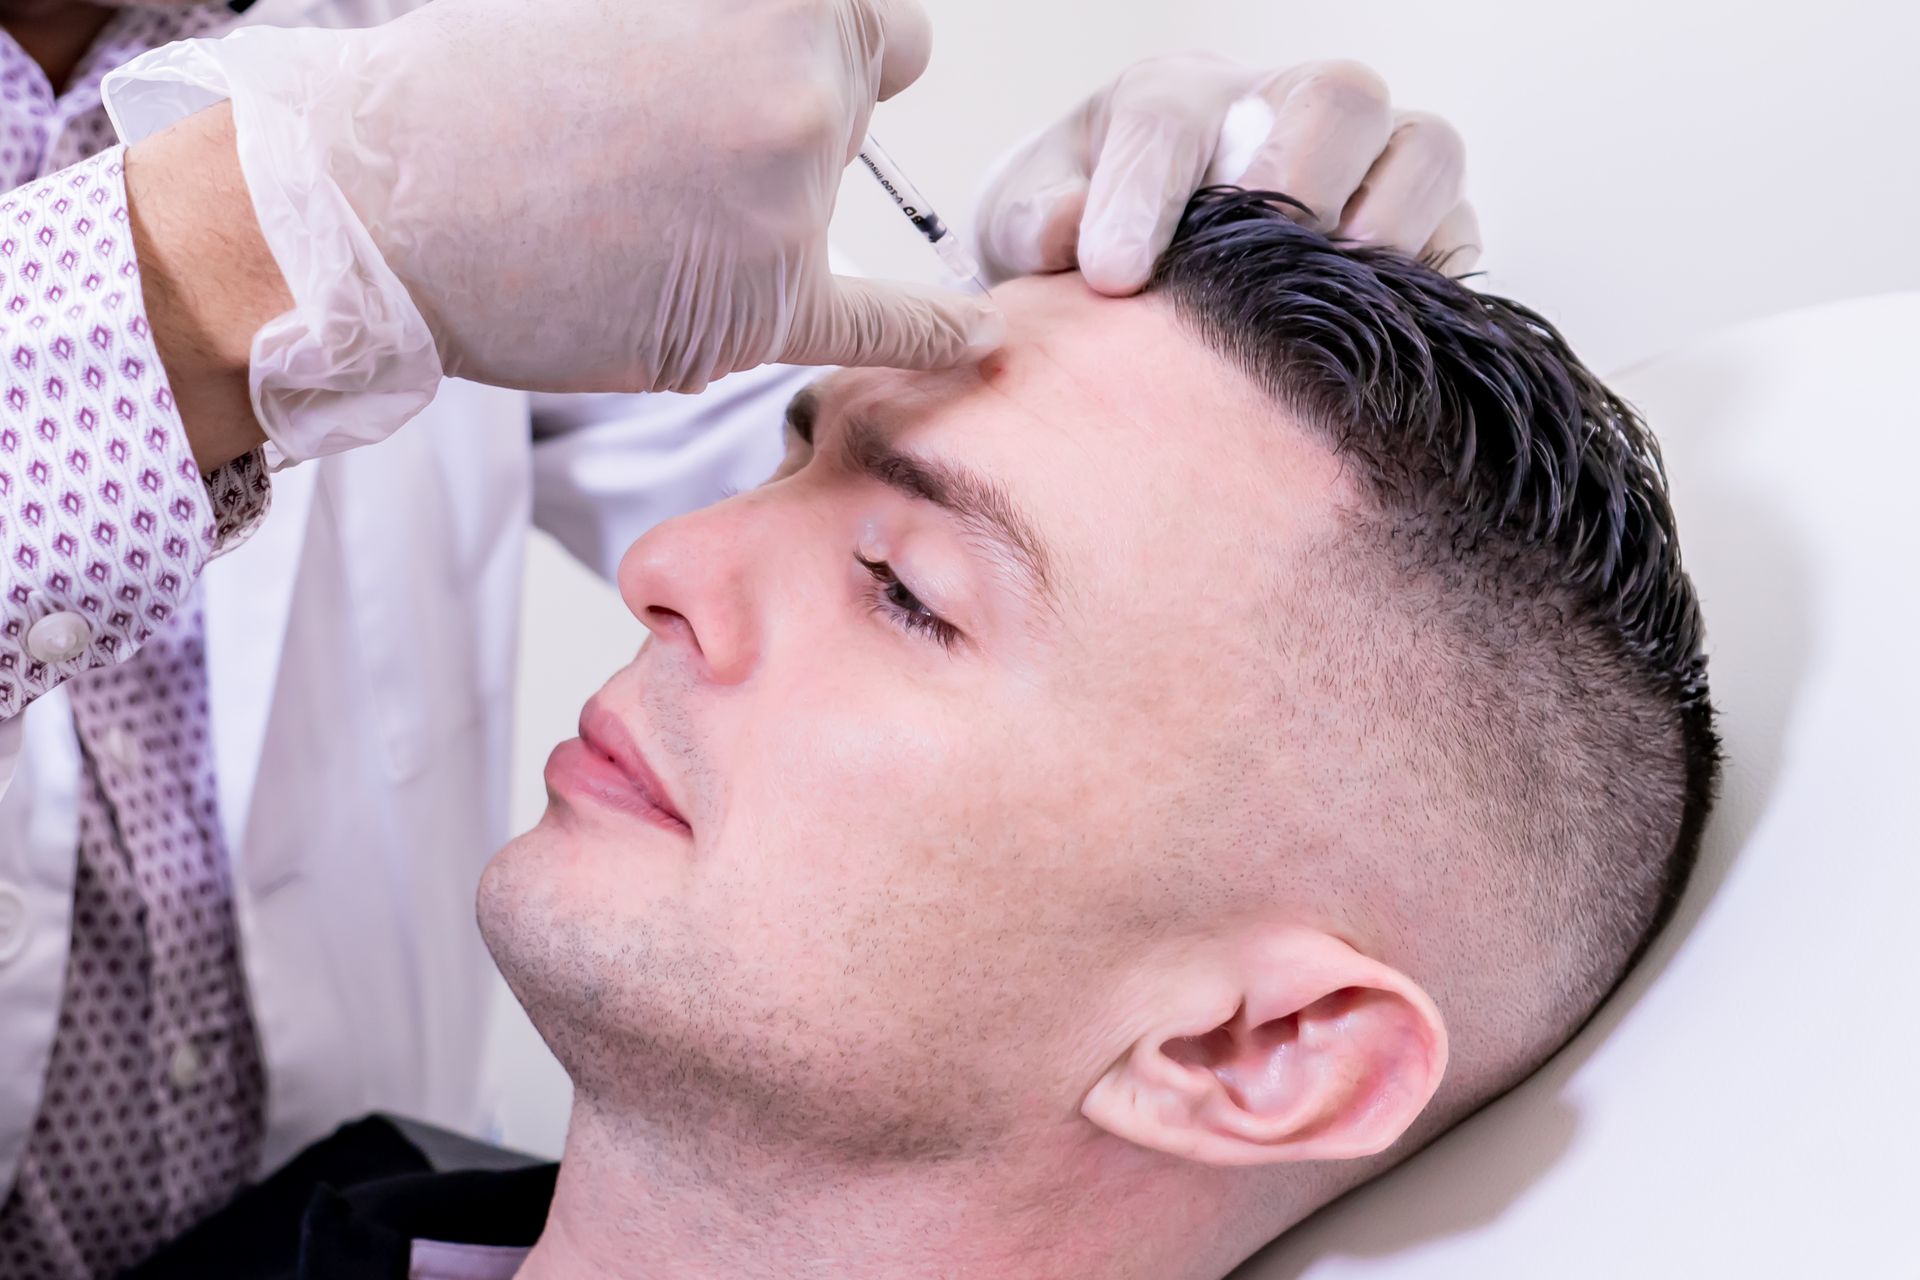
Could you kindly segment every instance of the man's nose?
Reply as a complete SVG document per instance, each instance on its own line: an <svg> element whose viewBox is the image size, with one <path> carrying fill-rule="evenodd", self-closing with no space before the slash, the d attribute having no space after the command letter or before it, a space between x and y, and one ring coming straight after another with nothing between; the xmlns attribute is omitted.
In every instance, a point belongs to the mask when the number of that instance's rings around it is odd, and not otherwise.
<svg viewBox="0 0 1920 1280"><path fill-rule="evenodd" d="M629 548L619 567L618 584L626 605L662 647L681 650L702 677L723 684L738 683L750 675L760 656L759 621L747 571L751 539L740 518L738 499L657 525Z"/></svg>

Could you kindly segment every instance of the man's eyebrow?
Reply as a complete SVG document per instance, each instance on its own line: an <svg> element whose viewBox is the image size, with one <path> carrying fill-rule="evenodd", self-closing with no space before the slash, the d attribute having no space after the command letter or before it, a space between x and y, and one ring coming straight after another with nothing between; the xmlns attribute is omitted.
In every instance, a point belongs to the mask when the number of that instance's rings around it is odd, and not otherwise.
<svg viewBox="0 0 1920 1280"><path fill-rule="evenodd" d="M929 503L955 516L969 530L1002 546L1043 603L1052 603L1054 592L1051 555L1032 521L998 482L953 462L917 456L898 449L883 430L865 418L849 417L841 436L844 454L856 470L910 498ZM807 426L812 427L811 411L818 406L809 404Z"/></svg>

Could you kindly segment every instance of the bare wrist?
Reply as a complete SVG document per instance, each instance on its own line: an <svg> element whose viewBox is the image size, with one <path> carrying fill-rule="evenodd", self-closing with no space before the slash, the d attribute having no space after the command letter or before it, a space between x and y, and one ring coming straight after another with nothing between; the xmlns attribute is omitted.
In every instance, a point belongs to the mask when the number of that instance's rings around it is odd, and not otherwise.
<svg viewBox="0 0 1920 1280"><path fill-rule="evenodd" d="M236 155L230 107L221 103L127 149L125 178L130 219L149 324L198 465L206 472L259 446L265 439L252 409L247 378L253 336L263 324L292 305L289 293L260 232Z"/></svg>

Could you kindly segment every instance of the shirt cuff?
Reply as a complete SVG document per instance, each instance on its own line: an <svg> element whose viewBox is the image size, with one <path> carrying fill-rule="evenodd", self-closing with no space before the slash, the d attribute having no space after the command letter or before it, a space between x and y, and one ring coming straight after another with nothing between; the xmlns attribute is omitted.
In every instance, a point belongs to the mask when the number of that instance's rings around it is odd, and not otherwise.
<svg viewBox="0 0 1920 1280"><path fill-rule="evenodd" d="M18 714L33 699L74 675L124 660L174 613L211 557L241 541L267 509L267 472L257 451L204 477L198 471L148 324L128 216L119 147L0 196L0 556L0 720Z"/></svg>
<svg viewBox="0 0 1920 1280"><path fill-rule="evenodd" d="M270 507L271 491L270 468L264 456L264 449L256 449L204 475L204 481L212 507L213 543L209 558L216 558L242 545L264 518Z"/></svg>

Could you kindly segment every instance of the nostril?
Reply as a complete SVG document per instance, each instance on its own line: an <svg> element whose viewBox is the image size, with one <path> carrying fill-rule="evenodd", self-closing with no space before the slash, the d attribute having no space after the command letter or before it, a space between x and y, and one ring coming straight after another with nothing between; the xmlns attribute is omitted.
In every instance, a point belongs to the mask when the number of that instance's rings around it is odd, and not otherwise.
<svg viewBox="0 0 1920 1280"><path fill-rule="evenodd" d="M697 637L689 620L676 610L662 606L653 605L647 607L642 618L643 625L658 638L684 640L697 651L699 647Z"/></svg>

